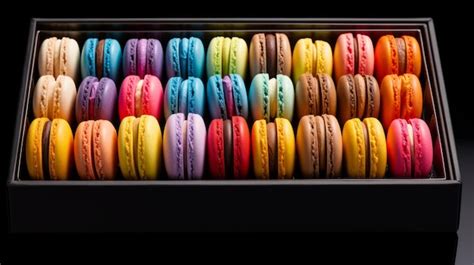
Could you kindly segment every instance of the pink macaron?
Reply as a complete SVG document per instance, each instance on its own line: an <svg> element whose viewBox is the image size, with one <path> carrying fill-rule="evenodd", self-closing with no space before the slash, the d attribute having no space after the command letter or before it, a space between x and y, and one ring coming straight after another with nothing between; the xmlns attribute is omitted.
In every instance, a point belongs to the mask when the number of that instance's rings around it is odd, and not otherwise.
<svg viewBox="0 0 474 265"><path fill-rule="evenodd" d="M151 115L159 120L161 118L163 110L163 90L161 82L156 76L150 75L145 75L144 79L140 79L140 77L136 75L131 75L126 77L122 83L120 90L118 104L120 121L129 116L134 116L138 117L142 115Z"/></svg>
<svg viewBox="0 0 474 265"><path fill-rule="evenodd" d="M431 134L426 122L421 119L416 118L407 120L403 119L397 119L393 120L388 130L387 139L387 151L390 170L393 177L398 178L425 178L429 177L432 168L433 158L433 147Z"/></svg>
<svg viewBox="0 0 474 265"><path fill-rule="evenodd" d="M334 81L337 83L340 77L346 74L350 74L373 75L374 69L374 50L371 38L366 35L358 34L354 37L353 33L346 33L339 35L339 36L336 42L334 53L334 69L335 77Z"/></svg>

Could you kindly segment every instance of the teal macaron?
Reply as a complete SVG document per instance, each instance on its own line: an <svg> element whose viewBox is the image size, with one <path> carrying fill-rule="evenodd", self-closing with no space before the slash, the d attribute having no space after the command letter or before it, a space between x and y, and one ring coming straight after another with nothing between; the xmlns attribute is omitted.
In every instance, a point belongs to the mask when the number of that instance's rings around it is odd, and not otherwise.
<svg viewBox="0 0 474 265"><path fill-rule="evenodd" d="M276 118L285 118L291 121L293 116L294 108L294 87L290 77L283 75L278 75L274 78L270 79L268 73L256 74L251 83L249 94L249 99L253 120L265 119L268 122L272 121Z"/></svg>
<svg viewBox="0 0 474 265"><path fill-rule="evenodd" d="M166 120L171 115L177 113L183 113L186 117L188 113L195 113L204 116L205 102L204 89L204 85L200 78L190 77L187 80L180 77L173 77L169 79L165 89L164 100L164 112Z"/></svg>
<svg viewBox="0 0 474 265"><path fill-rule="evenodd" d="M93 76L98 78L107 77L117 82L120 74L122 58L122 50L118 41L110 38L100 40L96 38L89 38L84 43L81 55L81 70L82 78L89 76Z"/></svg>
<svg viewBox="0 0 474 265"><path fill-rule="evenodd" d="M203 44L199 38L192 37L190 38L172 38L167 45L165 58L166 64L166 70L168 78L179 76L185 79L189 77L193 77L202 78L203 76L205 60L205 52Z"/></svg>
<svg viewBox="0 0 474 265"><path fill-rule="evenodd" d="M247 119L248 115L248 104L247 91L243 80L241 76L237 74L230 74L223 77L219 75L213 75L208 79L207 88L207 101L210 115L212 119L231 119L232 116L241 116Z"/></svg>

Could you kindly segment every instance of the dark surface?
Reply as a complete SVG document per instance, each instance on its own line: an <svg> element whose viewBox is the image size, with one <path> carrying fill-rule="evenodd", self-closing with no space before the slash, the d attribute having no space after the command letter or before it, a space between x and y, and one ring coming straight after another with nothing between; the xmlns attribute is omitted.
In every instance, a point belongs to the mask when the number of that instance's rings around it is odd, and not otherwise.
<svg viewBox="0 0 474 265"><path fill-rule="evenodd" d="M421 3L418 9L403 8L403 14L400 14L400 8L394 8L383 13L364 10L362 4L358 11L353 3L345 8L322 6L318 2L318 8L291 10L287 6L280 12L263 12L267 7L238 9L220 15L256 17L267 16L276 17L280 16L351 17L357 16L366 17L380 16L397 17L434 17L454 131L458 148L458 155L463 183L462 203L460 227L457 234L379 234L375 235L345 234L304 234L298 236L311 241L308 245L288 234L289 239L282 239L278 236L248 236L252 241L241 242L239 236L231 235L222 242L219 236L206 236L212 238L204 244L194 239L204 237L200 235L187 236L179 235L151 235L151 243L144 244L136 240L144 235L108 235L92 241L89 236L81 235L75 237L52 235L12 235L0 236L0 260L1 264L18 263L32 257L40 261L50 261L54 257L50 254L62 251L63 255L74 255L75 260L92 261L87 257L98 253L108 259L113 255L103 249L127 250L116 257L130 256L135 259L138 252L146 257L159 254L169 256L165 250L169 248L186 248L200 246L208 253L235 244L242 253L258 253L262 246L272 247L274 253L288 245L289 250L298 249L302 256L305 249L310 251L311 258L339 260L344 259L359 261L373 260L378 256L390 261L422 261L422 265L434 260L436 264L462 264L472 264L474 260L473 254L474 222L474 141L472 137L474 126L471 97L466 95L465 91L472 90L463 77L471 76L472 67L468 66L471 55L463 53L462 36L468 31L467 26L473 24L468 20L473 16L464 13L471 9L460 6L453 12L427 10ZM32 4L26 9L22 7L6 10L11 14L15 13L15 20L2 15L3 35L2 50L6 52L7 71L3 79L7 81L2 90L8 93L1 98L8 100L0 105L3 115L6 119L4 140L11 139L14 133L13 127L18 93L21 81L30 17L55 17L59 14L63 17L120 17L125 14L143 17L168 17L198 14L202 17L214 17L213 9L197 12L189 6L189 14L183 14L183 8L149 8L134 12L125 7L122 12L103 12L104 8L96 5L96 9L82 9L76 4L74 8L67 8L71 13L65 13L65 9L50 9L53 3L48 2L49 6L41 1L42 10ZM2 146L3 155L1 196L5 198L4 184L8 175L10 156L10 142L7 140ZM7 213L4 202L0 206L3 220L7 221ZM64 2L57 7L66 8ZM158 252L156 246L168 246L160 248ZM6 224L2 231L7 232ZM185 244L182 239L188 239Z"/></svg>

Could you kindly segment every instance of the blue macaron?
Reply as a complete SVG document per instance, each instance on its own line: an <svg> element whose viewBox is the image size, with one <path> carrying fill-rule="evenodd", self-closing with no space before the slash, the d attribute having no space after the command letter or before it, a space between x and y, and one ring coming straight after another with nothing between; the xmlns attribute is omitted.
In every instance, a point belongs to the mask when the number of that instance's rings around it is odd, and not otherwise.
<svg viewBox="0 0 474 265"><path fill-rule="evenodd" d="M204 106L205 104L204 87L203 83L200 78L190 77L186 80L180 77L173 77L169 79L165 89L164 100L164 112L166 120L171 115L175 113L184 113L186 117L188 113L195 113L204 116Z"/></svg>
<svg viewBox="0 0 474 265"><path fill-rule="evenodd" d="M81 56L81 69L82 77L92 76L100 78L107 77L117 82L121 70L122 52L121 47L118 41L114 39L104 39L99 41L97 38L88 38L84 44Z"/></svg>
<svg viewBox="0 0 474 265"><path fill-rule="evenodd" d="M214 75L209 78L207 85L207 99L209 108L209 112L212 119L222 118L223 119L229 119L233 116L241 116L247 119L248 115L248 104L247 91L243 80L241 76L237 74L232 74L222 77L219 75Z"/></svg>
<svg viewBox="0 0 474 265"><path fill-rule="evenodd" d="M178 76L184 78L193 77L202 78L204 69L205 59L205 53L203 43L199 38L192 37L190 38L174 38L169 41L167 45L165 59L166 57L166 70L168 78Z"/></svg>

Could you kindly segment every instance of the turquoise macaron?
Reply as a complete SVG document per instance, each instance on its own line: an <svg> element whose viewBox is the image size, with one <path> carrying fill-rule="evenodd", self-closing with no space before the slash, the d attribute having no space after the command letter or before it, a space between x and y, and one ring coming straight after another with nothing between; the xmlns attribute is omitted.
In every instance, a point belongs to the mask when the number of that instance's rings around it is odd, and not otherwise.
<svg viewBox="0 0 474 265"><path fill-rule="evenodd" d="M187 80L180 77L173 77L168 80L165 90L164 99L164 112L166 120L171 115L177 113L182 113L186 116L190 113L198 114L204 117L205 104L204 85L200 78L190 77Z"/></svg>
<svg viewBox="0 0 474 265"><path fill-rule="evenodd" d="M283 75L278 75L274 78L270 79L268 73L256 74L251 83L249 94L249 99L253 120L265 119L268 122L272 121L276 118L285 118L291 121L293 116L294 108L294 87L290 77Z"/></svg>
<svg viewBox="0 0 474 265"><path fill-rule="evenodd" d="M89 38L84 43L81 55L81 70L82 78L89 76L93 76L98 78L107 77L117 82L121 71L122 51L120 44L117 40L108 38L100 40L96 38Z"/></svg>
<svg viewBox="0 0 474 265"><path fill-rule="evenodd" d="M166 70L168 78L171 78L177 76L184 78L193 77L202 78L203 76L205 60L205 50L202 42L199 38L191 37L189 38L172 38L167 44L165 57L166 59Z"/></svg>
<svg viewBox="0 0 474 265"><path fill-rule="evenodd" d="M237 74L231 74L223 77L223 78L219 75L213 75L208 79L207 88L207 97L209 113L212 119L230 119L234 116L241 116L247 119L248 115L248 104L247 91L243 80L241 76Z"/></svg>

